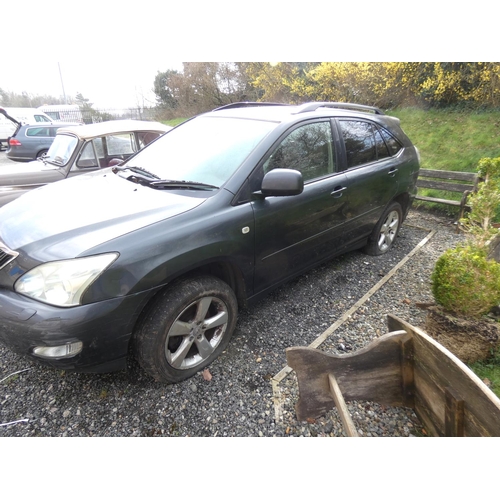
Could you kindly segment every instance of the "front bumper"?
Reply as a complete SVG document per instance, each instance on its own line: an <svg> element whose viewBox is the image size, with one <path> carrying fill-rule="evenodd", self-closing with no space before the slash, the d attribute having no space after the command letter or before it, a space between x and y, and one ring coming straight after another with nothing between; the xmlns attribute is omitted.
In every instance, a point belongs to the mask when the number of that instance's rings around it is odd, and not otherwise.
<svg viewBox="0 0 500 500"><path fill-rule="evenodd" d="M126 368L126 360L129 342L138 316L154 292L149 291L125 297L121 297L72 308L59 308L35 301L11 291L1 290L0 295L0 341L13 351L25 355L42 364L69 371L90 372L108 372ZM32 353L35 346L58 346L79 341L83 343L83 350L73 357L55 358L40 358Z"/></svg>

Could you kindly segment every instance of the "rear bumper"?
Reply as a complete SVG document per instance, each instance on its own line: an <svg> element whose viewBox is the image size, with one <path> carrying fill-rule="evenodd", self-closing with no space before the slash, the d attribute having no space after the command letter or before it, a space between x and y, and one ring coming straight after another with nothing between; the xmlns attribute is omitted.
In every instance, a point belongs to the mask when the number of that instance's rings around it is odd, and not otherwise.
<svg viewBox="0 0 500 500"><path fill-rule="evenodd" d="M107 372L126 368L126 360L129 343L134 326L141 311L153 292L144 292L128 297L123 297L72 308L59 308L34 301L10 291L2 290L0 294L0 341L13 351L29 357L39 363L63 370L85 372ZM83 343L83 350L73 357L42 359L32 353L35 346L57 346L69 344L78 341Z"/></svg>

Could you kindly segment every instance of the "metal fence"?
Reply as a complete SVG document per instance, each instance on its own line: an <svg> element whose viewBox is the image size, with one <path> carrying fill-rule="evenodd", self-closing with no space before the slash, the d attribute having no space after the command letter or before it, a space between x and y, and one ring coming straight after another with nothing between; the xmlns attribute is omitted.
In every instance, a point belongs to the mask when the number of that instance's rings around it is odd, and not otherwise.
<svg viewBox="0 0 500 500"><path fill-rule="evenodd" d="M116 109L87 109L56 111L44 112L54 120L59 121L83 123L87 124L120 119L130 119L151 121L155 121L159 120L158 108L138 108Z"/></svg>

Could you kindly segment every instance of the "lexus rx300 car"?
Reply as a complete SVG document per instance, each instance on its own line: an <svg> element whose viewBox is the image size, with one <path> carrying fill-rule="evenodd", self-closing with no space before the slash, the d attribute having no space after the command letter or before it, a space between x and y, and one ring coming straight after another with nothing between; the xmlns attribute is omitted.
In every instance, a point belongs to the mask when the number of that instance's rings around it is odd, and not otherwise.
<svg viewBox="0 0 500 500"><path fill-rule="evenodd" d="M202 114L178 126L121 164L35 189L0 209L0 340L17 352L59 369L94 372L124 369L128 351L133 353L147 373L159 381L173 383L190 377L214 360L228 344L236 324L238 310L292 278L343 252L362 248L372 256L388 252L414 199L419 168L419 153L399 126L399 121L375 108L337 103L309 103L297 106L239 103Z"/></svg>

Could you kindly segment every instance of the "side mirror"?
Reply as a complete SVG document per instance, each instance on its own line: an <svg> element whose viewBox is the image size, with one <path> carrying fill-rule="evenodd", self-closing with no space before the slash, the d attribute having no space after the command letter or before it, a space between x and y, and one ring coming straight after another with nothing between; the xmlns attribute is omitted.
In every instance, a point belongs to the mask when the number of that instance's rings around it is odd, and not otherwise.
<svg viewBox="0 0 500 500"><path fill-rule="evenodd" d="M293 196L302 193L304 185L302 174L298 170L276 168L266 174L263 179L261 187L261 192L263 196Z"/></svg>

